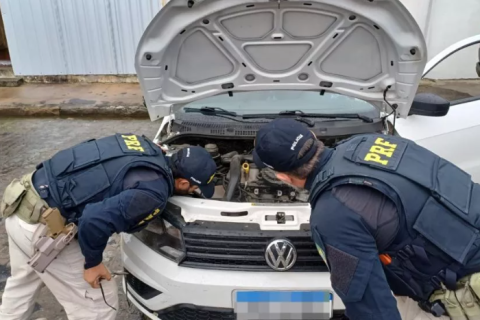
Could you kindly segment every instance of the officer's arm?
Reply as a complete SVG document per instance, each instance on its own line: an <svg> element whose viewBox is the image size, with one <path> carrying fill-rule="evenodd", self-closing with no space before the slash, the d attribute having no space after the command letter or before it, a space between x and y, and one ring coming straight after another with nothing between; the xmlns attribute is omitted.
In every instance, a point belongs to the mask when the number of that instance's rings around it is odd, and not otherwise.
<svg viewBox="0 0 480 320"><path fill-rule="evenodd" d="M378 254L375 232L362 216L351 207L346 205L344 199L339 199L335 192L326 192L317 201L311 216L311 221L313 236L318 247L326 254L326 258L331 274L332 285L336 293L340 296L346 307L347 316L352 320L401 320L396 304L396 301L392 294L386 279ZM368 199L364 199L359 202L377 201L373 196ZM346 198L355 197L355 192L350 192ZM357 203L357 207L366 207L360 203Z"/></svg>
<svg viewBox="0 0 480 320"><path fill-rule="evenodd" d="M98 203L88 204L85 208L79 222L78 227L79 243L83 254L85 258L85 270L101 264L103 252L111 235L115 233L125 232L135 227L143 220L153 214L157 214L159 209L164 207L168 198L168 191L167 184L163 178L158 178L157 180L149 181L142 181L137 183L130 189L128 189L115 196Z"/></svg>

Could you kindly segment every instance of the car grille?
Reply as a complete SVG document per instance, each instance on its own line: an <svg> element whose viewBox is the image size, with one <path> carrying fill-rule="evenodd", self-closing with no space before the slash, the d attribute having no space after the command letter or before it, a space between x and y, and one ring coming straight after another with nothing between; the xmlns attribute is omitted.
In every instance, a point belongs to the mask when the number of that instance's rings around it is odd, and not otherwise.
<svg viewBox="0 0 480 320"><path fill-rule="evenodd" d="M162 320L230 320L236 320L237 316L232 309L223 309L215 308L199 307L192 305L185 304L183 305L178 305L158 312L158 317ZM331 319L332 320L348 320L348 318L343 315L343 311L336 311Z"/></svg>
<svg viewBox="0 0 480 320"><path fill-rule="evenodd" d="M140 296L144 299L147 300L151 299L156 296L161 294L163 293L149 286L131 274L127 274L126 277L126 281L130 288L131 288Z"/></svg>
<svg viewBox="0 0 480 320"><path fill-rule="evenodd" d="M163 320L229 320L235 320L236 316L232 309L227 309L207 308L203 307L201 308L191 305L178 305L158 312L158 317Z"/></svg>
<svg viewBox="0 0 480 320"><path fill-rule="evenodd" d="M186 226L183 230L183 236L187 255L181 265L186 267L216 269L250 271L275 271L267 265L265 258L265 251L269 243L276 238L288 239L295 246L297 253L297 260L290 272L311 272L328 271L311 238L309 230L297 231L263 231L259 230L245 231L247 225L253 230L257 224L241 225L242 230L231 230L239 225L238 224L205 222L199 227Z"/></svg>

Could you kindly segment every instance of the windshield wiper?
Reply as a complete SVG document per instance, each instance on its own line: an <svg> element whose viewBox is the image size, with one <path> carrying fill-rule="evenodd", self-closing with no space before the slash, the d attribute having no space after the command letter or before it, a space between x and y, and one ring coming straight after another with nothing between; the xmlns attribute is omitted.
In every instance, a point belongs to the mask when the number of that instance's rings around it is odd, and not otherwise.
<svg viewBox="0 0 480 320"><path fill-rule="evenodd" d="M359 119L365 122L369 123L373 123L373 119L367 116L360 114L349 114L351 113L342 114L338 113L338 114L332 113L334 114L320 113L305 113L300 110L286 110L288 111L283 111L276 114L246 114L241 117L247 119L263 118L272 119L283 117L317 118L334 119Z"/></svg>
<svg viewBox="0 0 480 320"><path fill-rule="evenodd" d="M244 116L239 115L235 112L216 107L203 107L201 108L184 108L183 110L188 113L200 113L207 116L214 116L229 119L233 121L245 123L253 123L245 120ZM310 127L314 127L315 123L310 119L304 118L297 116L295 120L306 124ZM245 119L265 118L263 117L252 117L250 118ZM255 122L258 123L268 123L268 121L264 122Z"/></svg>
<svg viewBox="0 0 480 320"><path fill-rule="evenodd" d="M314 127L315 126L315 122L307 118L298 117L296 118L295 119L295 120L306 124L310 127Z"/></svg>
<svg viewBox="0 0 480 320"><path fill-rule="evenodd" d="M287 111L282 111L277 114L279 115L305 115L305 113L303 111L299 110L285 110Z"/></svg>
<svg viewBox="0 0 480 320"><path fill-rule="evenodd" d="M226 110L221 108L215 107L190 108L189 109L188 107L183 109L184 112L189 113L201 113L202 115L209 116L219 117L228 119L236 122L247 123L253 123L250 121L246 121L241 118L236 112ZM269 123L266 121L264 122L255 122L258 123Z"/></svg>
<svg viewBox="0 0 480 320"><path fill-rule="evenodd" d="M235 112L226 110L222 108L217 107L213 107L203 106L205 107L197 108L184 108L183 110L188 113L189 112L218 115L226 115L236 117L237 113Z"/></svg>

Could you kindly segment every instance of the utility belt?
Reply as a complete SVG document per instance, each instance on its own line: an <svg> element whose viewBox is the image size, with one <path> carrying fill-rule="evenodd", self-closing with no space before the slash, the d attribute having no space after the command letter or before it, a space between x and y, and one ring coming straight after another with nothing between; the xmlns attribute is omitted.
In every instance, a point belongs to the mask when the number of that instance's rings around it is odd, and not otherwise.
<svg viewBox="0 0 480 320"><path fill-rule="evenodd" d="M480 320L480 273L476 273L460 279L457 283L457 290L449 290L442 285L443 288L434 292L431 296L428 303L424 303L423 306L427 304L431 307L437 306L437 308L443 307L445 311L445 315L447 315L453 320Z"/></svg>
<svg viewBox="0 0 480 320"><path fill-rule="evenodd" d="M57 208L50 208L46 202L41 198L35 189L32 182L33 172L24 176L20 179L13 180L7 187L0 205L0 217L7 218L15 214L24 221L30 224L34 224L41 223L46 225L42 234L40 234L34 245L35 249L35 253L28 263L38 272L43 272L60 253L74 238L77 233L77 226L72 223L66 225L66 220Z"/></svg>
<svg viewBox="0 0 480 320"><path fill-rule="evenodd" d="M41 198L33 186L32 179L34 172L33 172L24 176L20 179L15 179L9 184L5 190L3 198L0 204L0 217L7 218L15 214L24 221L30 224L35 224L40 222L42 212L50 206Z"/></svg>
<svg viewBox="0 0 480 320"><path fill-rule="evenodd" d="M434 277L430 280L435 287L440 289L434 291L428 298L419 299L419 305L422 310L435 316L435 317L448 316L453 320L480 320L480 272L464 277L457 281L455 273L453 278L446 274L454 272L447 268ZM405 268L404 272L415 269L410 260L415 259L424 260L425 263L429 263L427 255L422 247L407 245L404 249L400 250L396 253L396 260ZM379 257L383 265L387 268L393 263L393 259L387 254L380 254Z"/></svg>

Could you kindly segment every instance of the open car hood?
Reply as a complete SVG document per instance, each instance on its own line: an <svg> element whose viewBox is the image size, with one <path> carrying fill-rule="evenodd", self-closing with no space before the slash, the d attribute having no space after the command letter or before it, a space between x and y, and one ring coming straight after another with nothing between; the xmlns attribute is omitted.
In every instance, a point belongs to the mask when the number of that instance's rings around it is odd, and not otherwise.
<svg viewBox="0 0 480 320"><path fill-rule="evenodd" d="M145 31L138 46L135 65L151 119L157 119L175 112L189 102L220 94L234 94L243 91L274 90L292 90L329 91L354 97L370 102L381 110L389 111L384 101L384 93L389 87L386 98L389 103L397 105L397 114L401 117L407 117L426 63L427 55L425 41L421 31L414 19L399 0L312 0L308 1L288 0L171 0L156 16ZM302 109L299 104L291 109Z"/></svg>

